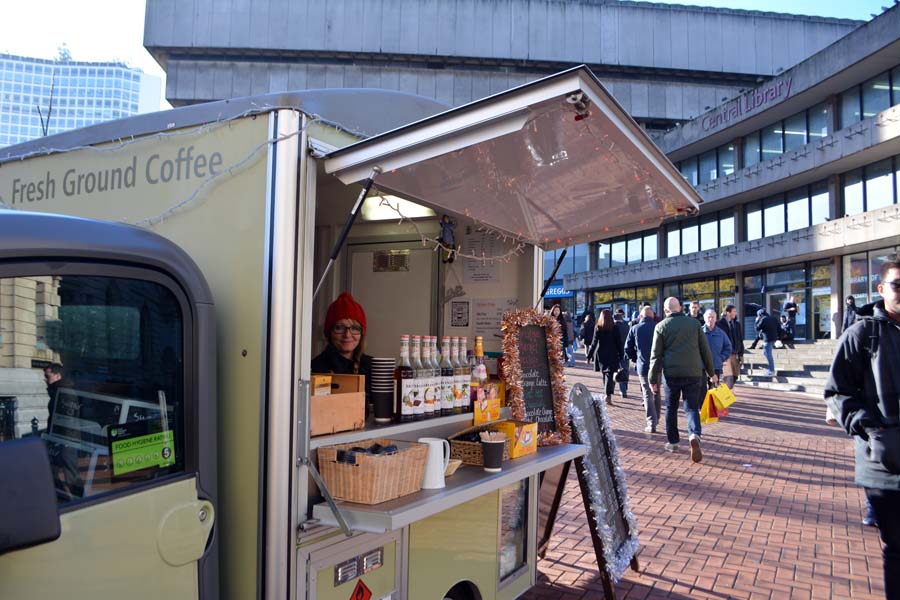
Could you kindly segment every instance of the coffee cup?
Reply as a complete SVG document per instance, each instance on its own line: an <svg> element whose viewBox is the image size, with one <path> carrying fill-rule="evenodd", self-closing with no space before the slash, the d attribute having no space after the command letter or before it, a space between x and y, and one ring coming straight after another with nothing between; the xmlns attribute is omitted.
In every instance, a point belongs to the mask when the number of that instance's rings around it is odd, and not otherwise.
<svg viewBox="0 0 900 600"><path fill-rule="evenodd" d="M498 440L490 441L482 440L483 464L484 471L492 473L500 472L503 455L505 440Z"/></svg>

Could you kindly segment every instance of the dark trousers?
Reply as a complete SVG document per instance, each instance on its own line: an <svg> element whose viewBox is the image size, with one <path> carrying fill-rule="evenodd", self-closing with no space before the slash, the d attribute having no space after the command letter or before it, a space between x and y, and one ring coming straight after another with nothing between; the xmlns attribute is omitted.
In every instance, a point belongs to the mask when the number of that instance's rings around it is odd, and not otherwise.
<svg viewBox="0 0 900 600"><path fill-rule="evenodd" d="M864 488L866 495L874 510L883 544L883 556L884 578L886 600L900 600L900 512L898 508L900 504L900 490L891 490L872 488Z"/></svg>
<svg viewBox="0 0 900 600"><path fill-rule="evenodd" d="M614 375L614 371L603 370L603 378L605 389L605 393L608 399L612 396L615 386Z"/></svg>
<svg viewBox="0 0 900 600"><path fill-rule="evenodd" d="M697 377L682 378L668 377L664 375L662 389L664 394L666 406L666 426L667 442L677 444L680 440L677 417L680 400L683 396L689 434L701 435L701 425L699 413L701 406L701 379Z"/></svg>

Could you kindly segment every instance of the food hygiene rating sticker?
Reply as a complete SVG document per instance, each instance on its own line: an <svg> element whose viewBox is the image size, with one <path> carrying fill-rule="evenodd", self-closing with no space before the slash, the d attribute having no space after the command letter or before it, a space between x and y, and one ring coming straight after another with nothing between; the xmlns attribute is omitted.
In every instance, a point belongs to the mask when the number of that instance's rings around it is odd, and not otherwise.
<svg viewBox="0 0 900 600"><path fill-rule="evenodd" d="M172 431L164 431L152 433L139 433L132 429L138 429L130 425L117 427L110 430L110 453L113 466L113 475L118 476L142 469L153 467L160 468L174 465L176 461L174 447L174 436Z"/></svg>

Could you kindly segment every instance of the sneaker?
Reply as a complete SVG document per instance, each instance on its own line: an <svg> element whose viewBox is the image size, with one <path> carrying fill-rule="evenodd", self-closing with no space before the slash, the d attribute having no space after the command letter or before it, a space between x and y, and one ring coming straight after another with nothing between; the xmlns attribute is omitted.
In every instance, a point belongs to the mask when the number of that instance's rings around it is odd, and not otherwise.
<svg viewBox="0 0 900 600"><path fill-rule="evenodd" d="M644 428L644 432L647 433L656 433L656 428L653 426L652 426L649 425Z"/></svg>
<svg viewBox="0 0 900 600"><path fill-rule="evenodd" d="M879 527L874 512L870 507L867 512L862 521L863 526L875 527Z"/></svg>
<svg viewBox="0 0 900 600"><path fill-rule="evenodd" d="M692 436L690 440L690 457L693 463L698 463L702 461L702 451L700 445L700 438L697 436Z"/></svg>
<svg viewBox="0 0 900 600"><path fill-rule="evenodd" d="M678 444L677 442L675 443L666 443L665 446L665 451L668 452L673 453L677 451L678 449Z"/></svg>
<svg viewBox="0 0 900 600"><path fill-rule="evenodd" d="M764 376L769 377L773 377L776 375L776 371L772 370L767 370L764 372Z"/></svg>

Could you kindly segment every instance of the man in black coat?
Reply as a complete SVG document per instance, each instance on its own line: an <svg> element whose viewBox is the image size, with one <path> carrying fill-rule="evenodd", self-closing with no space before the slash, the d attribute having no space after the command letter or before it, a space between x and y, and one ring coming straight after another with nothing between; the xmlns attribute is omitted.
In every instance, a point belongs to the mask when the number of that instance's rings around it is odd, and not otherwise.
<svg viewBox="0 0 900 600"><path fill-rule="evenodd" d="M883 544L883 561L886 599L900 600L900 513L897 509L900 504L900 371L897 367L900 362L900 255L894 253L883 263L877 288L883 299L859 309L860 319L842 334L826 383L824 395L828 406L855 442L855 482L862 486L875 514Z"/></svg>
<svg viewBox="0 0 900 600"><path fill-rule="evenodd" d="M846 303L842 323L842 332L850 328L851 325L857 321L857 309L854 296L848 295L846 298Z"/></svg>
<svg viewBox="0 0 900 600"><path fill-rule="evenodd" d="M768 369L764 376L770 377L775 376L775 368L773 354L772 355L774 344L779 338L779 333L780 329L778 320L768 314L765 309L761 309L757 312L756 329L763 343L763 351L768 363Z"/></svg>
<svg viewBox="0 0 900 600"><path fill-rule="evenodd" d="M737 318L737 311L735 305L729 304L725 308L722 318L718 321L717 326L723 330L728 336L731 343L732 353L728 360L723 366L723 376L724 382L731 390L740 375L740 365L743 360L744 348L744 342L743 329L740 322Z"/></svg>

